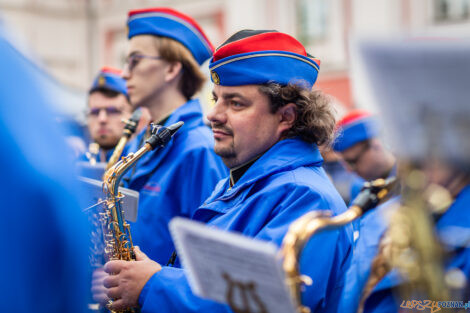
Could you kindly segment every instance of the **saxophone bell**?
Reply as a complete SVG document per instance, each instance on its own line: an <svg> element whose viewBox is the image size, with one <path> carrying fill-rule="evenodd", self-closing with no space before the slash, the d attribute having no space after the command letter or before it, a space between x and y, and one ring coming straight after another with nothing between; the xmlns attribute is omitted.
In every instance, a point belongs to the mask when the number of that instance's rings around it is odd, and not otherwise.
<svg viewBox="0 0 470 313"><path fill-rule="evenodd" d="M281 249L281 254L283 258L283 268L286 274L286 282L292 297L299 313L309 313L310 309L302 305L301 301L302 285L312 283L310 278L300 274L299 263L301 252L311 237L323 230L339 228L353 221L391 197L395 193L398 186L398 180L394 177L387 179L379 179L365 183L361 191L347 210L339 215L333 217L329 211L313 211L306 214L293 222L284 238Z"/></svg>

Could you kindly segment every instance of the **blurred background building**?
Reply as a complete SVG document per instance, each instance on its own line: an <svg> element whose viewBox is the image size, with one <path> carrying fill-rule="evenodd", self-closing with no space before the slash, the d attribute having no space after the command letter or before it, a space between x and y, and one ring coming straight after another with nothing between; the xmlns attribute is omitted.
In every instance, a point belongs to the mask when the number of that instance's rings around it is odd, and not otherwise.
<svg viewBox="0 0 470 313"><path fill-rule="evenodd" d="M60 110L67 115L83 121L87 89L99 68L104 65L122 67L126 51L126 24L127 12L132 9L156 6L169 6L188 14L198 21L216 46L220 44L233 33L243 28L260 29L274 29L288 33L299 39L308 48L308 52L322 60L318 86L326 92L334 96L339 105L347 109L354 106L368 106L368 98L362 95L361 72L355 70L355 58L350 46L350 39L370 36L381 38L404 35L415 37L468 37L470 33L470 0L165 0L0 0L0 20L8 30L9 38L30 58L39 63L38 72L44 75L47 88L59 90L61 95Z"/></svg>

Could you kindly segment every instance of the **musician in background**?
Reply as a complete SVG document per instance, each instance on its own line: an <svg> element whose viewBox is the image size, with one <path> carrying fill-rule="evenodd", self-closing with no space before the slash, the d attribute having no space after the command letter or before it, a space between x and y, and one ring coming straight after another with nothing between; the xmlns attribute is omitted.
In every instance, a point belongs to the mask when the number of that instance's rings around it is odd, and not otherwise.
<svg viewBox="0 0 470 313"><path fill-rule="evenodd" d="M106 162L110 157L115 147L123 133L124 124L123 119L128 119L133 111L129 101L125 81L121 76L121 71L108 67L103 67L98 74L93 83L89 91L87 118L88 129L92 141L88 152L81 158L93 162Z"/></svg>
<svg viewBox="0 0 470 313"><path fill-rule="evenodd" d="M365 180L372 180L391 177L396 175L396 159L392 153L386 149L379 137L379 127L377 119L368 112L361 110L353 110L344 116L337 124L337 137L332 148L342 157L342 161L346 168L360 176L351 186L351 199L354 199L361 189ZM356 312L360 299L362 290L368 278L372 261L377 253L380 239L388 227L388 215L393 203L398 202L395 197L353 222L355 247L351 265L347 273L345 286L338 311L351 312Z"/></svg>
<svg viewBox="0 0 470 313"><path fill-rule="evenodd" d="M2 28L0 24L0 56L4 73L0 78L0 141L3 152L0 156L0 164L2 168L2 180L0 184L0 236L3 240L0 261L0 311L23 313L31 312L46 313L87 313L89 275L88 260L88 224L78 205L79 189L73 179L71 151L67 150L64 137L59 126L52 118L53 114L49 110L53 97L47 98L37 78L37 69L6 40L1 36Z"/></svg>
<svg viewBox="0 0 470 313"><path fill-rule="evenodd" d="M235 231L251 237L272 242L279 246L291 223L299 217L312 210L329 210L335 215L345 211L345 204L322 168L322 159L317 146L328 142L333 136L335 120L330 103L319 91L311 91L319 71L319 61L308 55L301 43L289 35L274 31L243 30L233 35L217 49L210 63L211 76L215 85L213 90L214 106L207 116L213 129L215 142L214 150L230 169L230 175L218 184L212 194L192 215L192 219L226 230ZM116 309L128 306L140 306L143 312L232 312L228 306L199 298L192 294L185 273L181 268L165 267L151 260L137 249L137 261L110 261L105 266L105 271L115 274L104 279L105 291L108 297L115 300L112 308ZM309 242L303 252L300 266L303 274L309 275L313 280L313 286L307 287L302 301L315 312L335 312L351 254L352 233L350 225L340 229L323 233Z"/></svg>
<svg viewBox="0 0 470 313"><path fill-rule="evenodd" d="M202 87L205 78L199 66L212 56L212 45L196 21L190 17L172 9L164 8L151 8L131 11L128 18L129 42L126 64L122 75L126 81L129 97L134 108L146 108L150 113L151 119L154 123L167 126L180 121L184 122L183 126L164 149L151 152L142 158L123 180L126 187L140 192L137 222L130 224L134 242L153 259L164 264L171 258L174 248L168 227L169 220L175 216L190 217L198 206L208 197L218 181L227 174L227 170L222 161L213 151L213 140L211 131L204 123L201 104L195 95ZM150 133L150 127L147 127L130 143L124 153L136 152L145 142Z"/></svg>
<svg viewBox="0 0 470 313"><path fill-rule="evenodd" d="M468 122L469 113L468 106L469 90L466 84L461 84L462 78L467 74L469 46L449 46L442 50L442 42L405 41L401 42L371 44L362 56L370 75L371 87L381 91L377 97L382 99L382 109L394 129L386 130L395 133L395 147L402 157L398 162L399 173L403 192L400 198L369 213L362 218L361 223L369 234L361 233L356 248L339 308L340 312L357 312L358 304L365 313L378 312L413 312L425 310L436 312L446 307L436 305L438 301L448 300L468 302L470 289L470 216L468 212L470 201L470 173L468 137L470 133ZM392 71L388 64L396 64L397 60L403 63ZM434 94L428 96L428 90L436 90ZM383 60L387 60L387 66L381 66ZM406 87L409 93L399 93ZM374 218L374 214L381 214L381 218ZM438 260L440 252L444 260ZM440 278L442 270L446 276ZM402 110L414 106L408 111Z"/></svg>

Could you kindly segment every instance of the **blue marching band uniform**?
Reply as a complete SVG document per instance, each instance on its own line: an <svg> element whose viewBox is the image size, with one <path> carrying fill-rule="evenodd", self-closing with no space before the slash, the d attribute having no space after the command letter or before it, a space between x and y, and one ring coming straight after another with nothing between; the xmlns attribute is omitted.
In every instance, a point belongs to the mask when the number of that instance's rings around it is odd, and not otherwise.
<svg viewBox="0 0 470 313"><path fill-rule="evenodd" d="M162 126L167 126L180 121L185 123L164 149L152 152L143 157L124 179L125 186L140 192L137 222L131 223L133 240L151 259L164 264L168 262L175 248L174 248L168 226L169 221L176 216L190 217L198 207L211 193L218 181L227 175L228 171L220 158L213 152L214 140L210 129L204 124L202 110L199 100L193 98L175 110L164 122ZM169 37L183 44L191 53L196 61L201 64L211 56L212 52L211 44L206 38L203 32L196 27L193 20L173 10L167 9L157 10L136 10L130 12L128 22L128 38L141 35L149 35ZM138 134L137 138L126 147L124 154L137 151L144 142L144 138L148 131L146 127Z"/></svg>
<svg viewBox="0 0 470 313"><path fill-rule="evenodd" d="M218 183L213 193L192 215L192 219L226 230L236 231L253 238L270 241L280 245L290 223L309 211L330 209L334 214L342 213L345 209L344 203L332 185L321 167L322 159L317 148L298 139L286 139L277 143L254 163L233 187L229 189L229 177ZM315 284L307 288L304 297L305 303L317 312L335 312L339 297L339 292L344 282L344 276L351 254L352 233L350 227L345 228L323 234L311 240L306 248L305 255L309 256L302 259L301 266L304 272L312 278ZM139 301L142 307L142 312L154 312L160 310L167 312L230 312L228 306L201 299L192 294L183 270L179 268L165 267L153 276L142 290ZM323 256L315 259L314 254Z"/></svg>
<svg viewBox="0 0 470 313"><path fill-rule="evenodd" d="M90 272L86 259L88 226L79 209L80 192L71 178L70 167L61 155L67 154L57 130L52 125L46 103L24 60L13 47L0 37L0 55L5 61L1 68L11 76L0 84L0 129L4 150L1 156L4 181L0 189L0 198L3 202L0 232L4 242L0 271L4 282L0 288L0 307L2 312L85 312L89 297L88 290ZM296 137L279 141L257 159L233 185L226 167L213 150L214 140L210 129L204 123L201 105L197 99L192 99L177 109L163 123L163 127L182 120L184 125L165 148L145 155L123 179L125 186L140 192L138 219L131 227L133 241L153 260L165 264L175 250L168 228L168 222L175 216L184 216L227 231L235 231L252 238L272 242L280 246L290 224L298 218L313 210L329 210L335 216L348 209L321 166L323 161L317 146ZM304 248L300 264L303 274L312 277L313 285L305 287L301 302L315 312L356 312L360 296L371 269L371 263L377 252L380 239L389 225L385 216L400 197L396 197L363 216L354 226L359 233L358 241L353 244L353 226L349 225L314 236ZM319 65L293 47L301 44L286 34L270 32L269 37L257 32L261 43L281 42L282 51L255 45L244 46L249 38L239 37L230 49L217 50L210 64L213 83L225 86L263 84L269 81L285 84L300 79L310 89L316 81ZM185 273L178 261L174 267L165 266L147 281L139 297L141 312L232 312L228 305L196 297L192 292ZM198 33L199 29L171 10L148 10L129 19L129 36L148 34L171 37L185 45L200 64L211 57L205 37ZM375 287L365 303L364 312L397 312L399 307L392 290L403 282L393 270ZM470 232L470 216L467 211L470 201L470 186L466 185L445 214L438 219L435 227L438 235L453 227ZM446 269L459 268L470 281L470 249L466 246L452 247L455 253L446 265ZM335 144L338 150L367 132L367 123L356 123L357 130L339 138ZM139 150L149 130L144 129L126 147L124 155ZM100 73L106 77L106 83L125 92L122 81L108 73ZM92 88L102 83L96 79ZM16 112L22 112L20 121Z"/></svg>

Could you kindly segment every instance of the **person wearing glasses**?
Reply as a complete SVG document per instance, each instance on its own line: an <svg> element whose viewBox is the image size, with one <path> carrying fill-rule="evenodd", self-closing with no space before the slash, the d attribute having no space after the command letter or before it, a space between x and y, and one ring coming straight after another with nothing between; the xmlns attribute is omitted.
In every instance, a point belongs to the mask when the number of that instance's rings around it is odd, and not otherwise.
<svg viewBox="0 0 470 313"><path fill-rule="evenodd" d="M351 190L352 201L360 191L365 180L369 181L381 178L386 178L397 175L395 156L387 149L379 138L379 125L377 120L370 112L355 109L349 112L337 123L336 140L333 145L333 149L342 157L342 162L348 170L354 172L362 178L352 183ZM351 264L346 274L345 285L342 293L338 312L356 312L360 301L362 292L370 273L372 262L379 248L380 240L389 225L389 216L399 199L399 196L395 196L385 202L352 223L354 231L354 251Z"/></svg>
<svg viewBox="0 0 470 313"><path fill-rule="evenodd" d="M344 116L337 124L337 137L333 147L336 152L340 154L345 165L349 170L354 172L365 180L368 181L380 178L385 178L395 173L395 168L396 160L393 154L386 148L379 138L379 128L377 120L368 112L361 110L353 110Z"/></svg>
<svg viewBox="0 0 470 313"><path fill-rule="evenodd" d="M121 70L108 67L103 67L96 77L89 91L87 119L88 128L90 136L93 142L90 146L89 151L85 154L84 159L88 161L107 162L122 135L124 126L123 119L128 119L133 111L129 101L125 81L121 76ZM99 150L92 151L95 144L99 145Z"/></svg>
<svg viewBox="0 0 470 313"><path fill-rule="evenodd" d="M212 56L213 46L196 21L189 16L169 8L152 8L130 11L128 17L129 42L126 62L123 72L123 77L126 81L130 102L134 108L145 108L149 111L152 123L167 126L179 121L185 122L182 127L164 149L147 153L123 179L126 187L140 192L137 222L131 224L133 242L153 259L164 264L168 262L175 249L168 228L168 223L173 216L190 217L197 208L211 193L218 181L227 175L227 169L220 158L214 151L214 142L211 130L204 123L201 103L194 96L201 88L206 79L199 66ZM137 151L145 142L150 133L150 126L141 131L125 150L125 154Z"/></svg>

